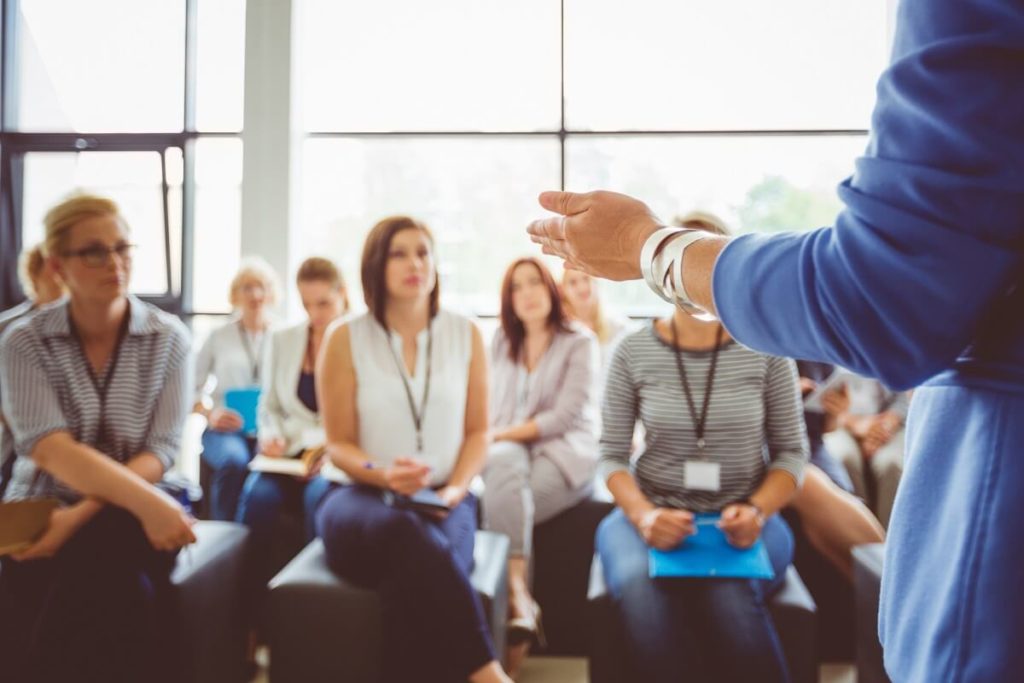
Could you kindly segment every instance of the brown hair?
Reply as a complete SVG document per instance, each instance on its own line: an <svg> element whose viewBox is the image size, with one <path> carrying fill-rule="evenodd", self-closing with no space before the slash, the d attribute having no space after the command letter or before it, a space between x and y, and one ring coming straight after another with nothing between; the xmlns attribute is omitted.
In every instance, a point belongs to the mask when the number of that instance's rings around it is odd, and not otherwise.
<svg viewBox="0 0 1024 683"><path fill-rule="evenodd" d="M515 271L520 265L529 264L536 267L544 284L547 288L551 302L551 309L548 316L548 327L556 331L569 332L568 317L562 302L562 294L549 269L537 257L523 257L512 262L506 270L502 284L500 318L502 330L509 342L509 357L516 363L519 359L525 339L525 329L523 323L515 314L512 302L513 276Z"/></svg>
<svg viewBox="0 0 1024 683"><path fill-rule="evenodd" d="M346 286L340 271L334 263L328 259L320 257L310 257L303 261L298 270L296 277L296 284L307 282L324 282L334 289L340 292L345 313L349 310L349 300Z"/></svg>
<svg viewBox="0 0 1024 683"><path fill-rule="evenodd" d="M403 230L414 229L421 231L426 235L433 253L435 244L432 233L424 223L407 216L392 216L379 221L370 231L364 244L361 265L361 278L364 300L370 312L381 325L386 328L385 313L387 298L386 267L394 235ZM435 265L435 283L430 295L430 317L433 318L439 310L439 293L440 287Z"/></svg>

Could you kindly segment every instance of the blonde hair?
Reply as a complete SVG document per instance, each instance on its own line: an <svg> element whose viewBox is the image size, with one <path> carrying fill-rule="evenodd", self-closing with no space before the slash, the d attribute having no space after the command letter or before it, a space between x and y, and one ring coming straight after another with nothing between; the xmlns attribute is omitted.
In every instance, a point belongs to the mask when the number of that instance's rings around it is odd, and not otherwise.
<svg viewBox="0 0 1024 683"><path fill-rule="evenodd" d="M61 254L65 247L70 228L84 219L100 216L114 215L126 231L130 228L121 216L119 206L112 199L86 193L75 193L50 209L44 217L45 232L42 247L42 255L48 257Z"/></svg>
<svg viewBox="0 0 1024 683"><path fill-rule="evenodd" d="M695 210L676 217L674 221L675 225L680 227L695 228L727 237L732 234L726 223L716 215L709 212Z"/></svg>
<svg viewBox="0 0 1024 683"><path fill-rule="evenodd" d="M45 264L45 257L43 253L43 246L41 242L30 249L23 252L19 260L19 265L18 274L21 287L26 296L31 300L35 300L37 293L35 290L35 281L39 276Z"/></svg>
<svg viewBox="0 0 1024 683"><path fill-rule="evenodd" d="M272 306L277 302L279 290L278 278L272 267L263 258L256 256L247 256L242 259L241 265L231 281L229 289L229 301L232 307L237 308L239 296L245 280L252 278L260 281L265 291L266 303Z"/></svg>
<svg viewBox="0 0 1024 683"><path fill-rule="evenodd" d="M605 343L611 340L612 329L605 314L596 279L585 273L579 274L591 279L593 305L593 330L600 343ZM572 271L563 268L561 283L561 292L565 307L570 316L585 323L570 301L567 293L566 282Z"/></svg>
<svg viewBox="0 0 1024 683"><path fill-rule="evenodd" d="M323 282L340 292L345 313L349 310L349 300L345 283L340 271L334 263L328 259L320 257L309 257L301 264L296 275L296 284L307 282Z"/></svg>

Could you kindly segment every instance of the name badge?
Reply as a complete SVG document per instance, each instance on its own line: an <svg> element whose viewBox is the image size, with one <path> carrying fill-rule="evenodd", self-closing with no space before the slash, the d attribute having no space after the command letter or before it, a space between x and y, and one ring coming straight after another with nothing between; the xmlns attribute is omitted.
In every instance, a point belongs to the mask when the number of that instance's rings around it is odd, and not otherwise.
<svg viewBox="0 0 1024 683"><path fill-rule="evenodd" d="M687 460L684 465L685 486L689 489L716 492L720 490L720 464L715 462Z"/></svg>

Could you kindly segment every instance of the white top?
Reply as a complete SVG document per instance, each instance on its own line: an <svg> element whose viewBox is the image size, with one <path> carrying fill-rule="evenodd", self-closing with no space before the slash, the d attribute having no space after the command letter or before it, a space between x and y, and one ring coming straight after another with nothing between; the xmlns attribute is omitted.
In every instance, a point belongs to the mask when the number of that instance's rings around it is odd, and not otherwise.
<svg viewBox="0 0 1024 683"><path fill-rule="evenodd" d="M295 455L307 448L323 445L326 441L320 414L312 411L298 398L297 388L308 345L309 326L306 321L295 326L274 332L270 336L267 358L262 375L262 390L259 404L258 431L261 439L283 438L286 442L285 453Z"/></svg>
<svg viewBox="0 0 1024 683"><path fill-rule="evenodd" d="M224 392L231 389L260 385L262 370L266 365L269 344L265 343L269 333L252 334L243 330L236 315L224 325L212 331L201 348L196 359L195 376L195 402L199 402L207 392L208 381L213 378L215 383L210 393L215 407L223 406Z"/></svg>
<svg viewBox="0 0 1024 683"><path fill-rule="evenodd" d="M452 473L464 441L466 408L472 347L472 323L467 318L442 310L429 325L433 335L430 391L423 413L422 433L424 446L423 453L416 454L416 429L402 377L408 379L417 410L421 410L427 367L428 330L423 330L417 337L417 358L414 375L410 377L402 357L402 339L398 333L392 332L390 342L384 329L370 313L363 314L349 322L352 359L357 381L357 410L359 423L359 445L377 467L388 467L398 457L408 456L419 457L433 467L432 485L445 484Z"/></svg>

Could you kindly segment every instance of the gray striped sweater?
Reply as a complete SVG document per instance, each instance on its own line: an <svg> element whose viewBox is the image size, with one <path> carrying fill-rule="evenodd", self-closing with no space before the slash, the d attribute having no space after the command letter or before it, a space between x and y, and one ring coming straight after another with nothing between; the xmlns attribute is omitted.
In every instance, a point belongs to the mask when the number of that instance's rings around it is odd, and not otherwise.
<svg viewBox="0 0 1024 683"><path fill-rule="evenodd" d="M730 340L720 349L705 431L705 457L721 465L721 489L716 492L688 489L684 477L684 461L698 458L695 428L682 387L672 347L658 336L652 323L622 338L608 369L604 395L600 471L606 480L615 471L631 471L641 490L654 505L698 511L717 511L730 503L746 498L760 485L768 470L781 469L800 481L809 454L795 364L792 360L759 354ZM712 352L683 350L682 354L698 416L702 405ZM643 448L631 460L630 453L636 419L641 420L646 431Z"/></svg>

